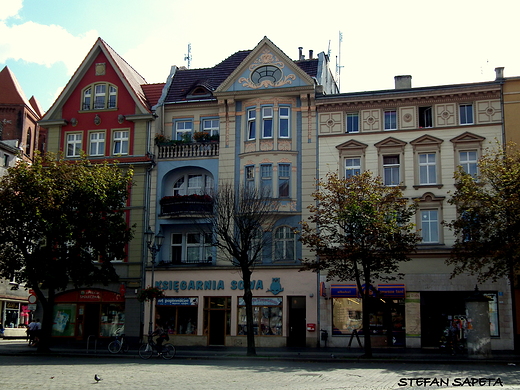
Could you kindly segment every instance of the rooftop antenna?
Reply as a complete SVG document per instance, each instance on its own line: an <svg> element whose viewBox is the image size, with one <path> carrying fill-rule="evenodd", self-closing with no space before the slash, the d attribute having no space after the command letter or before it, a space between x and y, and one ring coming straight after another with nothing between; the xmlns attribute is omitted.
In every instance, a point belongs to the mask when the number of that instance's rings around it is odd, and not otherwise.
<svg viewBox="0 0 520 390"><path fill-rule="evenodd" d="M188 53L185 55L184 60L187 61L187 67L189 70L191 63L192 58L191 51L191 43L189 43L188 46Z"/></svg>
<svg viewBox="0 0 520 390"><path fill-rule="evenodd" d="M342 68L341 63L341 44L343 40L343 35L341 31L339 31L339 46L338 55L336 58L336 73L338 85L338 89L341 90L340 78L341 68Z"/></svg>
<svg viewBox="0 0 520 390"><path fill-rule="evenodd" d="M328 47L327 55L330 60L331 51L330 44L331 44L331 40L329 40Z"/></svg>

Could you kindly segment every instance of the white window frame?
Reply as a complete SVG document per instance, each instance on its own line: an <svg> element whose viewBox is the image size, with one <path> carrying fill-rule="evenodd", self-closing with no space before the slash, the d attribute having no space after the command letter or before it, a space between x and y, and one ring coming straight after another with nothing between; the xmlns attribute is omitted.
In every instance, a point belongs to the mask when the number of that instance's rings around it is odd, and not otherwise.
<svg viewBox="0 0 520 390"><path fill-rule="evenodd" d="M211 233L191 232L180 233L175 231L171 236L170 247L171 245L169 261L175 264L191 264L210 263L212 256L212 240ZM174 252L173 247L177 248L181 248L180 258L178 262L174 262L173 255ZM193 259L189 259L194 249L199 254ZM181 242L174 241L174 236L180 236ZM197 242L193 241L192 239L198 236L199 238Z"/></svg>
<svg viewBox="0 0 520 390"><path fill-rule="evenodd" d="M207 174L203 173L189 173L189 172L178 177L175 181L173 185L173 196L180 196L196 194L198 195L211 194L214 189L214 182L213 177ZM196 177L200 177L200 180L195 180Z"/></svg>
<svg viewBox="0 0 520 390"><path fill-rule="evenodd" d="M361 158L360 156L356 156L354 157L346 157L344 160L344 177L347 178L354 176L361 173Z"/></svg>
<svg viewBox="0 0 520 390"><path fill-rule="evenodd" d="M278 131L279 135L279 138L290 138L291 134L290 127L290 107L284 106L280 106L278 110L279 112L279 127Z"/></svg>
<svg viewBox="0 0 520 390"><path fill-rule="evenodd" d="M129 130L114 130L113 133L113 155L128 155L129 151Z"/></svg>
<svg viewBox="0 0 520 390"><path fill-rule="evenodd" d="M474 124L474 108L472 103L461 103L463 104L459 104L459 121L460 125L470 125ZM468 118L468 108L470 108L471 113L470 118ZM464 110L464 116L463 114L462 116L463 112Z"/></svg>
<svg viewBox="0 0 520 390"><path fill-rule="evenodd" d="M273 235L273 262L294 262L296 259L296 241L294 232L292 228L288 226L279 226L274 230ZM282 257L277 255L282 252ZM292 257L291 254L292 251Z"/></svg>
<svg viewBox="0 0 520 390"><path fill-rule="evenodd" d="M402 158L401 154L394 153L392 154L386 154L382 156L383 180L385 186L399 186L401 182L401 160ZM390 158L393 157L397 157L398 161L397 163L391 163L389 162L385 163L385 158ZM387 174L388 170L390 172L392 177L391 179L391 183L387 183ZM396 184L394 178L394 173L397 168L397 177L398 181Z"/></svg>
<svg viewBox="0 0 520 390"><path fill-rule="evenodd" d="M189 120L184 119L182 120L176 120L175 123L175 135L174 139L177 140L183 140L188 138L186 134L190 134L190 140L192 135L193 129L193 122L190 118Z"/></svg>
<svg viewBox="0 0 520 390"><path fill-rule="evenodd" d="M214 119L216 118L208 119L203 119L202 124L202 131L209 133L210 136L214 136L219 134L219 119Z"/></svg>
<svg viewBox="0 0 520 390"><path fill-rule="evenodd" d="M467 173L471 175L476 178L478 175L478 150L475 149L471 150L458 150L459 158L459 164L463 169ZM475 158L471 159L469 156L470 152L475 154ZM474 173L471 172L471 167L475 168L474 169ZM465 158L462 156L465 155Z"/></svg>
<svg viewBox="0 0 520 390"><path fill-rule="evenodd" d="M256 138L256 110L257 109L253 108L247 110L247 133L248 131L247 138L249 140L255 140Z"/></svg>
<svg viewBox="0 0 520 390"><path fill-rule="evenodd" d="M81 156L82 146L82 133L67 133L66 136L66 157L79 157ZM72 147L72 150L69 148Z"/></svg>
<svg viewBox="0 0 520 390"><path fill-rule="evenodd" d="M427 244L436 244L440 243L441 238L440 233L440 213L438 209L421 209L419 213L421 230L422 243ZM433 217L433 212L435 214Z"/></svg>
<svg viewBox="0 0 520 390"><path fill-rule="evenodd" d="M105 132L90 132L89 135L89 155L92 156L101 156L105 155Z"/></svg>
<svg viewBox="0 0 520 390"><path fill-rule="evenodd" d="M423 152L417 154L418 163L419 171L418 169L419 181L419 185L430 185L437 184L437 153L433 152ZM425 161L421 161L423 156L427 157ZM433 161L430 160L433 155ZM430 171L433 167L433 172Z"/></svg>
<svg viewBox="0 0 520 390"><path fill-rule="evenodd" d="M384 110L383 114L384 130L387 131L393 130L397 130L398 126L397 110L393 109L389 109L391 110ZM389 114L395 119L390 122L392 123L387 123L387 114Z"/></svg>
<svg viewBox="0 0 520 390"><path fill-rule="evenodd" d="M268 106L266 107L262 107L262 138L265 139L272 139L274 135L274 110L272 106Z"/></svg>

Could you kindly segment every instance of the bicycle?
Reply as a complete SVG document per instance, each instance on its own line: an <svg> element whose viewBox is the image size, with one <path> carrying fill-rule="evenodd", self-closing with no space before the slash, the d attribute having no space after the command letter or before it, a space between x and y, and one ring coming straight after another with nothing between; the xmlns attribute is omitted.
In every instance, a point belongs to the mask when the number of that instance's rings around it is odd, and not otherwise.
<svg viewBox="0 0 520 390"><path fill-rule="evenodd" d="M162 344L162 350L160 354L157 350L157 344L153 341L153 337L150 333L148 336L148 341L140 346L138 351L139 355L142 359L149 359L153 355L154 351L165 360L169 360L173 358L176 354L176 350L172 343L168 343Z"/></svg>
<svg viewBox="0 0 520 390"><path fill-rule="evenodd" d="M121 334L122 330L122 328L120 328L115 331L115 340L111 341L108 345L108 348L109 352L115 354L121 352L121 351L125 353L128 352L129 348L129 343L127 342L124 334Z"/></svg>

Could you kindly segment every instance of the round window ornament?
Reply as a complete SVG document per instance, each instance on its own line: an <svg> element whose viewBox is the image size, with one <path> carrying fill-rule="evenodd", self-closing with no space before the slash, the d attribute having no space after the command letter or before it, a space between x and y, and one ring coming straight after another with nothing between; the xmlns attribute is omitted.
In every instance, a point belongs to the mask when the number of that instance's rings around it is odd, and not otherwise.
<svg viewBox="0 0 520 390"><path fill-rule="evenodd" d="M260 66L253 71L251 75L251 81L255 84L273 84L273 85L282 79L282 73L281 69L275 66L271 65L264 65Z"/></svg>

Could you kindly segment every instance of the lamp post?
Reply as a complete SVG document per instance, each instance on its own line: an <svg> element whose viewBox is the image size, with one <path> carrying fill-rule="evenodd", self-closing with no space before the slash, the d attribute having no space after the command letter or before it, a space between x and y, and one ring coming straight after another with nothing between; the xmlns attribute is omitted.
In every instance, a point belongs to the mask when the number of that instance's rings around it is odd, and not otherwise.
<svg viewBox="0 0 520 390"><path fill-rule="evenodd" d="M156 236L149 226L148 229L145 233L147 246L151 257L151 287L154 287L154 279L155 263L157 254L158 254L163 243L164 237L160 231ZM153 304L154 300L153 297L150 301L150 310L149 329L149 333L153 333Z"/></svg>

